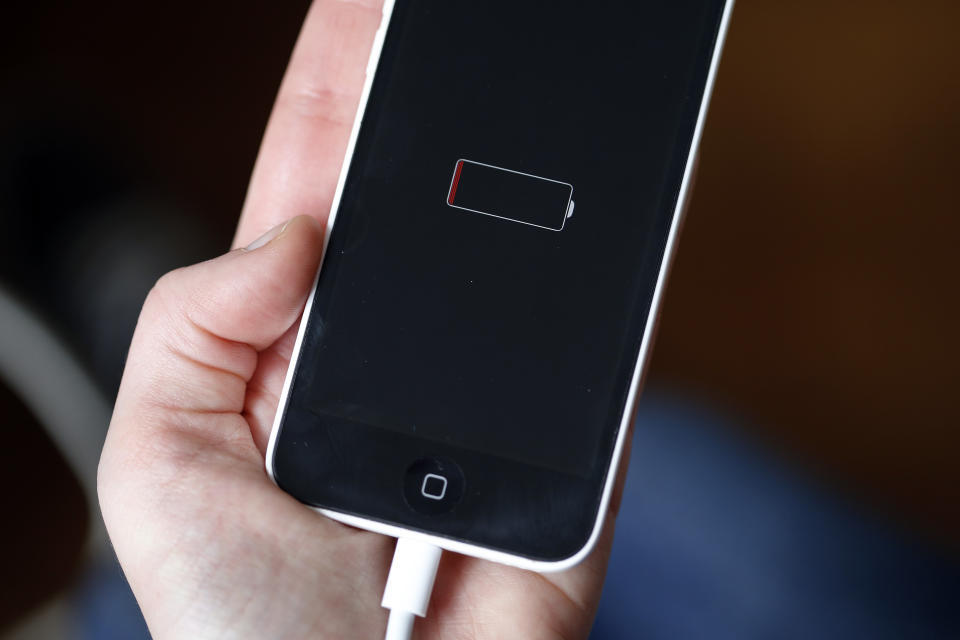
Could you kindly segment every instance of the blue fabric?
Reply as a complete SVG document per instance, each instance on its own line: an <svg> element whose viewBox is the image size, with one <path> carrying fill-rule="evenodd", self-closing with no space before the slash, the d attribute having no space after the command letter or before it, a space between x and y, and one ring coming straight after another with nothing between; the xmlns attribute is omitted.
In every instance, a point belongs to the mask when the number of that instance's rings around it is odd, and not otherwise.
<svg viewBox="0 0 960 640"><path fill-rule="evenodd" d="M150 635L136 601L116 560L102 562L89 567L76 593L73 608L78 621L75 627L76 633L69 636L78 640L150 640Z"/></svg>
<svg viewBox="0 0 960 640"><path fill-rule="evenodd" d="M647 393L638 412L631 462L607 580L591 640L637 639L648 640L808 638L829 639L871 638L960 639L960 561L942 556L875 517L864 514L791 471L766 452L736 435L736 430L715 415L682 401ZM116 563L91 567L76 597L77 637L87 640L150 638L133 596Z"/></svg>
<svg viewBox="0 0 960 640"><path fill-rule="evenodd" d="M639 408L630 469L605 588L591 640L642 639L861 638L960 638L960 564L898 531L894 525L862 512L794 473L768 453L750 444L716 416L686 403L648 394Z"/></svg>

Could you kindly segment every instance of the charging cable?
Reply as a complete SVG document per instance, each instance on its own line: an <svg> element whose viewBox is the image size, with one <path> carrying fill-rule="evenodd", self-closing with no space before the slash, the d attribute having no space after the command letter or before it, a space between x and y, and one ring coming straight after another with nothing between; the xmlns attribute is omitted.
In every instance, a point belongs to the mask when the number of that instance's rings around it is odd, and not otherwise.
<svg viewBox="0 0 960 640"><path fill-rule="evenodd" d="M425 617L442 551L440 548L428 543L408 538L400 538L397 542L382 601L382 606L390 610L385 640L410 640L416 616Z"/></svg>

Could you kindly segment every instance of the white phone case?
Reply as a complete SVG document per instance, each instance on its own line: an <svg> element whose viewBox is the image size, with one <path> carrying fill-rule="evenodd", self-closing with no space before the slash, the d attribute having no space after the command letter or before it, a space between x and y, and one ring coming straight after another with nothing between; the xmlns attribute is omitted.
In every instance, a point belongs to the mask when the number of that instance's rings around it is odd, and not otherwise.
<svg viewBox="0 0 960 640"><path fill-rule="evenodd" d="M577 553L563 560L552 562L540 561L464 542L321 508L316 510L335 520L363 529L394 537L416 538L447 550L516 567L541 572L560 571L576 565L590 553L598 540L608 507L635 404L638 397L666 278L674 253L678 233L689 196L690 184L709 103L734 1L727 0L722 17L681 185L640 349L631 381L627 402L617 436L612 461L605 479L601 503L588 541ZM375 73L395 0L385 0L381 24L374 38L358 110L355 117L327 223L325 248L333 226ZM288 400L288 395L314 299L317 281L315 276L312 292L306 304L279 402L266 453L266 469L271 478L275 480L272 462L279 429Z"/></svg>

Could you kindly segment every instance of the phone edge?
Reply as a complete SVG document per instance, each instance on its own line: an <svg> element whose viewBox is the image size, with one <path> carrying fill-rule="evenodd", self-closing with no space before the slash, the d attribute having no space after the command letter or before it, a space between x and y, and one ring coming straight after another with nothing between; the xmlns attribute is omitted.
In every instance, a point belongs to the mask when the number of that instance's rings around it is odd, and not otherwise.
<svg viewBox="0 0 960 640"><path fill-rule="evenodd" d="M330 518L355 527L394 537L406 537L421 540L446 550L537 572L555 572L573 567L591 553L600 536L609 506L627 435L649 358L651 342L656 325L665 283L670 270L680 229L690 195L691 180L699 151L699 147L735 0L727 0L724 6L690 148L647 320L613 454L606 476L600 505L590 537L581 549L567 558L555 561L537 560L373 520L323 508L311 507ZM321 260L300 323L269 439L265 459L266 472L276 485L273 463L276 441L288 401L288 393L299 357L330 235L336 216L375 74L394 7L394 0L385 0L380 25L375 35L366 69L366 76L327 221Z"/></svg>

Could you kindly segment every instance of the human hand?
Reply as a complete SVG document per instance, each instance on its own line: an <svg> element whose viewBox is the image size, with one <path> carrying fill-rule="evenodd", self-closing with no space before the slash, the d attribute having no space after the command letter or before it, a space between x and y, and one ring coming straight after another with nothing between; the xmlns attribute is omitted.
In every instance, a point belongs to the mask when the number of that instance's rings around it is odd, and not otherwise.
<svg viewBox="0 0 960 640"><path fill-rule="evenodd" d="M131 347L100 467L99 486L103 516L118 556L155 638L381 638L388 614L379 605L393 549L392 539L339 524L305 507L276 487L265 474L263 456L303 307L321 254L322 232L359 95L367 53L379 20L379 5L333 0L317 0L309 13L277 101L257 164L237 235L237 245L246 244L266 228L274 228L245 249L168 274L155 285L144 306ZM565 572L543 575L448 553L442 559L428 616L415 629L416 638L570 638L587 636L599 598L611 542L616 496L597 548L583 563ZM310 213L284 224L273 226L297 212Z"/></svg>

